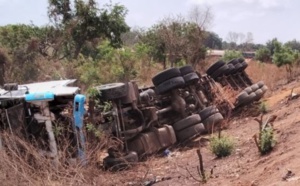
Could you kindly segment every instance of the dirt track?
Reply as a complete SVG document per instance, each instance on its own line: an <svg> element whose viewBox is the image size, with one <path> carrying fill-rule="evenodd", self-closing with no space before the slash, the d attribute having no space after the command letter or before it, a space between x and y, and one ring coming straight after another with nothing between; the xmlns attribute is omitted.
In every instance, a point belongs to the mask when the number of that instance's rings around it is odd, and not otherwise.
<svg viewBox="0 0 300 186"><path fill-rule="evenodd" d="M300 98L286 102L286 96L288 96L293 88L295 92L300 94L300 82L293 82L275 91L272 96L265 99L270 111L266 114L264 118L274 114L278 117L274 122L275 136L278 143L275 148L270 154L263 156L260 155L256 147L253 139L253 135L258 132L258 123L250 116L246 117L234 118L230 121L228 129L223 132L235 138L236 148L234 154L226 158L220 159L215 159L214 155L210 152L207 140L209 136L202 136L188 146L183 149L173 149L170 157L157 158L153 159L146 163L149 168L144 180L167 179L167 180L159 182L153 185L161 186L170 185L174 186L179 185L200 185L194 178L199 179L197 173L198 159L195 148L199 146L199 139L205 164L206 173L209 174L213 167L213 173L212 177L208 179L207 185L218 185L227 186L237 185L246 186L287 185L300 185L300 160L298 157L300 153L298 146L300 142ZM294 175L286 181L282 179L287 173L289 169Z"/></svg>

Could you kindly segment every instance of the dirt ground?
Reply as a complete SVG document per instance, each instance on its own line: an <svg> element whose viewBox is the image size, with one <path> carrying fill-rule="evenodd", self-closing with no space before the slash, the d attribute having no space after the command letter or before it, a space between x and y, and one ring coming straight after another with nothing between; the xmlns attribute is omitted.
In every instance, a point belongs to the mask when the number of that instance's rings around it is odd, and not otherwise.
<svg viewBox="0 0 300 186"><path fill-rule="evenodd" d="M236 149L234 154L226 158L220 159L216 159L209 149L208 143L202 142L210 136L201 136L198 140L201 144L201 149L205 164L205 169L208 174L213 167L213 173L206 184L207 185L251 185L255 186L262 185L300 185L300 159L298 157L300 150L297 146L300 141L300 98L288 101L286 98L290 93L293 88L295 93L300 93L300 82L293 82L277 90L272 96L265 99L269 108L269 112L263 117L266 118L270 115L278 116L274 123L276 131L276 138L277 144L275 148L270 154L263 156L259 154L253 139L253 135L258 132L258 123L254 121L254 117L249 116L237 118L233 118L229 123L229 128L222 133L235 137ZM165 158L169 166L161 170L158 170L163 168L153 168L153 173L166 178L172 178L169 180L160 182L155 185L200 185L194 178L200 179L197 174L198 158L196 151L197 146L199 146L199 142L194 141L195 147L183 151L173 152L174 156ZM286 181L282 179L289 170L296 174ZM158 162L164 160L157 159Z"/></svg>
<svg viewBox="0 0 300 186"><path fill-rule="evenodd" d="M170 149L171 153L166 157L156 157L143 163L143 169L137 168L126 173L120 173L129 176L135 176L140 178L138 182L134 181L123 181L124 185L151 185L150 182L154 180L161 180L153 185L158 186L165 186L170 185L174 186L189 185L204 185L195 180L200 178L196 170L199 162L196 149L200 147L203 157L205 170L208 176L212 169L213 173L208 179L206 185L239 186L267 186L300 185L300 158L298 158L300 151L297 144L300 144L300 98L287 101L287 96L291 94L291 89L295 93L300 94L300 82L294 81L292 83L282 86L265 99L269 112L264 116L265 120L269 115L276 115L277 119L274 121L275 135L277 143L274 150L269 154L262 156L259 153L252 136L258 132L258 124L253 116L246 115L232 118L229 122L229 127L221 133L234 137L236 150L231 156L221 159L216 159L209 149L209 135L202 136L189 143L186 147ZM289 170L293 175L286 180L282 178L287 175Z"/></svg>

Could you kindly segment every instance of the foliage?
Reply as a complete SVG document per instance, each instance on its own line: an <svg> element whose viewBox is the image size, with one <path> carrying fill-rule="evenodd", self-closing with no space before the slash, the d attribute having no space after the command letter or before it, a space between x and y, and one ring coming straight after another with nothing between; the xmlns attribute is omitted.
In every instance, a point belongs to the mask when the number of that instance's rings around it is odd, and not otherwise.
<svg viewBox="0 0 300 186"><path fill-rule="evenodd" d="M187 19L181 16L173 17L167 17L162 20L157 24L153 26L147 31L141 34L140 38L140 42L144 44L148 45L151 50L149 52L153 59L163 63L165 69L167 66L166 62L170 62L170 66L172 67L176 65L176 63L184 61L195 66L201 61L205 59L206 53L206 48L204 44L204 39L210 35L205 30L206 23L209 23L210 17L210 13L209 9L200 13L198 8L194 8L190 15L190 19ZM215 39L216 35L213 35L211 40ZM208 43L213 41L207 40Z"/></svg>
<svg viewBox="0 0 300 186"><path fill-rule="evenodd" d="M223 59L225 61L229 61L236 58L243 58L242 52L234 50L226 50L224 54Z"/></svg>
<svg viewBox="0 0 300 186"><path fill-rule="evenodd" d="M294 52L291 48L284 46L280 44L277 44L274 51L274 55L272 57L274 63L279 67L286 65L287 65L291 66L295 60L295 56L296 57Z"/></svg>
<svg viewBox="0 0 300 186"><path fill-rule="evenodd" d="M274 135L273 123L277 116L273 115L269 116L267 120L265 121L263 121L263 117L264 115L262 114L260 119L256 118L255 121L257 121L259 125L259 136L257 137L256 133L253 137L256 145L258 149L261 154L262 155L266 154L271 151L274 147L276 143L276 141Z"/></svg>
<svg viewBox="0 0 300 186"><path fill-rule="evenodd" d="M271 53L271 57L273 55L275 51L275 47L279 44L281 45L281 44L278 40L277 38L273 38L272 40L267 41L266 46L270 51Z"/></svg>
<svg viewBox="0 0 300 186"><path fill-rule="evenodd" d="M70 6L72 5L71 1L67 0L50 0L48 9L49 17L56 25L58 29L63 30L64 35L61 42L62 46L61 50L65 49L64 54L68 56L73 54L72 58L77 58L79 54L85 47L89 47L93 50L93 46L97 45L101 39L105 38L109 40L111 46L116 47L121 47L122 43L121 34L127 32L129 28L125 21L125 17L127 13L127 9L123 6L118 4L109 4L104 7L106 8L99 9L96 4L95 0L90 0L87 2L82 0L78 0L74 1L74 7Z"/></svg>
<svg viewBox="0 0 300 186"><path fill-rule="evenodd" d="M234 144L233 139L227 136L222 136L218 137L216 136L212 136L210 140L210 148L211 150L218 158L223 157L229 156L233 151L234 149Z"/></svg>
<svg viewBox="0 0 300 186"><path fill-rule="evenodd" d="M218 37L220 36L213 32L206 32L206 38L204 39L204 43L205 47L212 49L222 49L222 38Z"/></svg>
<svg viewBox="0 0 300 186"><path fill-rule="evenodd" d="M271 54L270 50L266 47L261 47L263 48L260 48L257 50L255 55L255 59L260 61L263 62L267 62L271 60Z"/></svg>
<svg viewBox="0 0 300 186"><path fill-rule="evenodd" d="M268 112L268 107L266 102L264 101L260 103L259 108L260 113L264 114Z"/></svg>
<svg viewBox="0 0 300 186"><path fill-rule="evenodd" d="M294 40L286 42L284 45L292 49L293 50L295 50L300 51L300 42L295 39Z"/></svg>
<svg viewBox="0 0 300 186"><path fill-rule="evenodd" d="M261 136L259 142L260 153L263 155L271 151L274 147L276 143L275 138L274 140L273 128L271 127L267 127L263 129L260 133Z"/></svg>
<svg viewBox="0 0 300 186"><path fill-rule="evenodd" d="M1 73L0 78L0 86L4 85L4 81L5 69L5 64L9 63L8 62L8 56L5 50L1 48L0 49L0 75Z"/></svg>
<svg viewBox="0 0 300 186"><path fill-rule="evenodd" d="M88 132L92 133L95 137L100 138L101 138L101 137L103 134L103 132L99 129L96 128L94 124L90 123L86 124L87 133Z"/></svg>
<svg viewBox="0 0 300 186"><path fill-rule="evenodd" d="M142 74L138 73L144 68L151 64L151 60L148 55L150 49L147 45L143 44L136 44L133 48L125 47L121 49L116 49L110 45L109 41L103 41L97 48L97 54L94 59L90 57L88 58L81 55L79 56L78 61L79 65L77 69L80 75L80 80L87 86L93 86L105 83L117 81L128 81L136 78Z"/></svg>
<svg viewBox="0 0 300 186"><path fill-rule="evenodd" d="M87 94L89 98L94 99L95 99L99 96L101 95L101 91L100 93L95 87L89 87L87 90Z"/></svg>
<svg viewBox="0 0 300 186"><path fill-rule="evenodd" d="M231 42L223 41L222 44L222 49L227 50L235 50L237 48L237 44L235 42Z"/></svg>
<svg viewBox="0 0 300 186"><path fill-rule="evenodd" d="M275 43L274 53L272 57L272 61L279 67L284 66L286 67L286 71L287 71L289 75L288 79L292 78L291 77L292 71L292 67L294 63L297 59L298 57L297 52L294 51L290 48L281 44L282 43L276 42L278 43Z"/></svg>

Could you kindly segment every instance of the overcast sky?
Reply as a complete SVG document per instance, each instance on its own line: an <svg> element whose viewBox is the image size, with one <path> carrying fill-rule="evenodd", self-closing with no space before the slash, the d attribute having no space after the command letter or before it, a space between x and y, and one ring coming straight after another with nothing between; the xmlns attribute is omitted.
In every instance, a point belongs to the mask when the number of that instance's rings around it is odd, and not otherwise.
<svg viewBox="0 0 300 186"><path fill-rule="evenodd" d="M247 32L252 32L255 43L264 43L269 40L276 37L283 42L295 39L300 40L300 10L300 0L112 0L113 3L119 2L127 7L129 11L126 19L129 26L133 27L137 26L147 28L156 23L166 16L179 14L186 15L193 6L207 6L211 7L214 18L209 30L218 34L225 41L230 31L234 32L247 34ZM38 25L44 25L48 23L47 10L47 0L0 0L0 25L20 23L32 23ZM100 5L106 2L110 2L107 0L97 0Z"/></svg>

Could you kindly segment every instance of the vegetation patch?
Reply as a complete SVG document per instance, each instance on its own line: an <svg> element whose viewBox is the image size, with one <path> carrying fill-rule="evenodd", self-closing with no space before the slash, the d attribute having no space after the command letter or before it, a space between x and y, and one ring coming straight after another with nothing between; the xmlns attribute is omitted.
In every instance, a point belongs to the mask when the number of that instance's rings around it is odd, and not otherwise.
<svg viewBox="0 0 300 186"><path fill-rule="evenodd" d="M275 145L276 145L276 141L274 135L274 131L272 122L278 117L274 115L267 117L269 118L265 121L263 121L263 114L260 119L255 119L259 124L259 134L257 137L256 133L253 137L255 141L255 143L261 155L264 155L272 151Z"/></svg>
<svg viewBox="0 0 300 186"><path fill-rule="evenodd" d="M234 150L234 142L232 138L228 136L212 136L210 140L210 146L212 153L214 153L218 158L225 157L231 155Z"/></svg>

